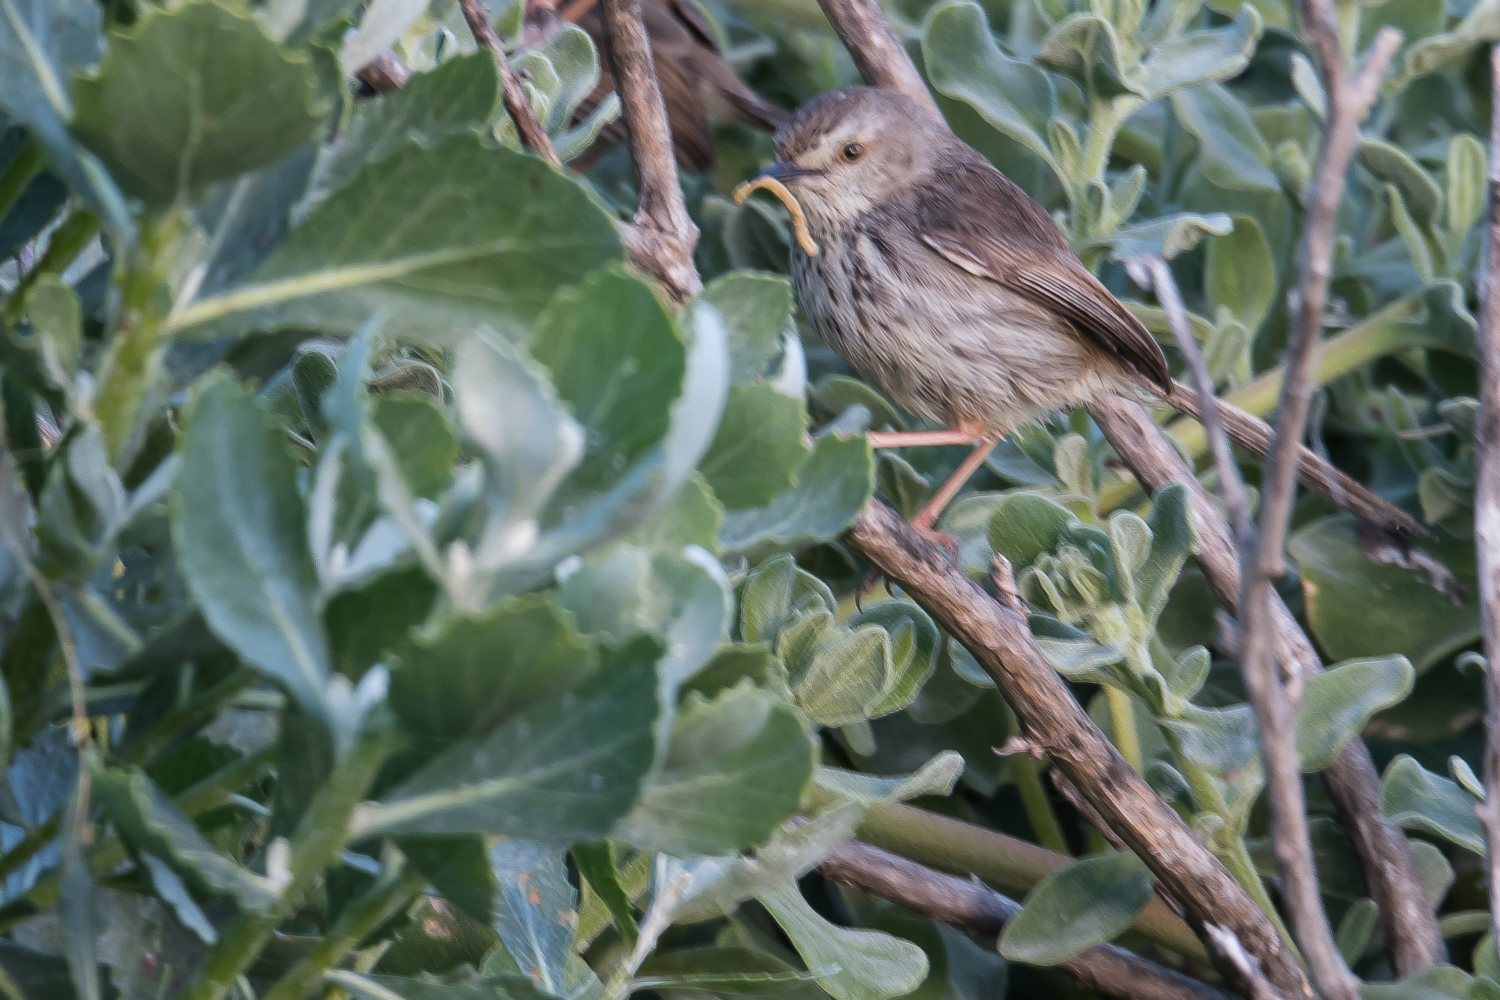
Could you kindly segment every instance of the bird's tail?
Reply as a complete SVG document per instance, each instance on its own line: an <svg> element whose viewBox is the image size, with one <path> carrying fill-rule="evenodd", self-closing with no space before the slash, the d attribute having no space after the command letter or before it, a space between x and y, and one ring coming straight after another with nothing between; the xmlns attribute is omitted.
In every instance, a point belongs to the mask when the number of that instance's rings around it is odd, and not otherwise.
<svg viewBox="0 0 1500 1000"><path fill-rule="evenodd" d="M1425 536L1430 534L1418 520L1382 499L1366 487L1334 467L1305 446L1299 445L1299 477L1304 483L1342 508L1363 519L1406 536ZM1269 452L1273 438L1272 428L1256 417L1220 399L1216 400L1220 418L1226 433L1234 441L1263 457ZM1200 420L1203 414L1200 396L1194 389L1174 380L1166 402Z"/></svg>

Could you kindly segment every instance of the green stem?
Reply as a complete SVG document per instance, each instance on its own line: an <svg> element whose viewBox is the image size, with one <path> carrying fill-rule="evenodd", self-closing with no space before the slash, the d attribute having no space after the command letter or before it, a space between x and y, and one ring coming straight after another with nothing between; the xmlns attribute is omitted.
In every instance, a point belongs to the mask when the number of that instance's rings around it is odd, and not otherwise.
<svg viewBox="0 0 1500 1000"><path fill-rule="evenodd" d="M344 910L331 932L313 950L282 977L270 991L264 995L263 1000L302 1000L315 992L327 972L337 967L365 938L407 907L426 885L425 879L414 870L407 869L384 878Z"/></svg>
<svg viewBox="0 0 1500 1000"><path fill-rule="evenodd" d="M1072 864L1074 859L1023 840L903 804L872 807L857 832L859 839L935 869L963 875L973 874L1000 891L1022 896L1048 876ZM1190 928L1155 895L1134 921L1133 928L1156 942L1197 961L1207 961L1207 953Z"/></svg>
<svg viewBox="0 0 1500 1000"><path fill-rule="evenodd" d="M111 461L120 466L127 460L143 426L141 410L161 376L167 342L162 325L169 307L164 256L183 223L180 213L174 213L150 220L142 228L138 255L122 277L122 308L120 320L100 367L99 385L94 402L95 414L101 426Z"/></svg>
<svg viewBox="0 0 1500 1000"><path fill-rule="evenodd" d="M340 760L296 828L291 845L290 879L282 893L280 904L267 914L242 914L222 935L199 971L196 981L182 995L182 1000L221 1000L255 959L276 927L290 914L324 871L335 860L345 841L351 815L370 786L391 748L389 732L369 734Z"/></svg>
<svg viewBox="0 0 1500 1000"><path fill-rule="evenodd" d="M1095 180L1104 183L1112 150L1119 132L1127 120L1144 103L1141 98L1127 94L1118 96L1110 100L1098 100L1090 102L1089 129L1081 152L1080 181Z"/></svg>
<svg viewBox="0 0 1500 1000"><path fill-rule="evenodd" d="M1071 853L1041 779L1040 762L1023 753L1010 756L1012 772L1028 819L1039 843L1048 849L1067 856ZM1006 702L1004 708L1007 719L1007 732L1019 733L1019 726L1013 711Z"/></svg>
<svg viewBox="0 0 1500 1000"><path fill-rule="evenodd" d="M1418 293L1399 300L1352 328L1323 342L1318 351L1313 378L1314 386L1324 386L1372 361L1409 348L1454 349L1452 345L1420 332L1427 327L1425 293ZM1276 366L1223 397L1228 402L1253 415L1264 418L1273 412L1279 399L1284 379L1284 366ZM1182 417L1165 427L1195 459L1208 454L1207 435L1202 426L1190 418ZM1102 511L1113 510L1129 502L1139 494L1139 484L1133 480L1112 482L1100 492L1099 506Z"/></svg>
<svg viewBox="0 0 1500 1000"><path fill-rule="evenodd" d="M1106 685L1105 692L1107 705L1110 715L1112 733L1115 744L1126 761L1137 773L1144 773L1143 756L1137 730L1133 702L1129 693L1113 686Z"/></svg>

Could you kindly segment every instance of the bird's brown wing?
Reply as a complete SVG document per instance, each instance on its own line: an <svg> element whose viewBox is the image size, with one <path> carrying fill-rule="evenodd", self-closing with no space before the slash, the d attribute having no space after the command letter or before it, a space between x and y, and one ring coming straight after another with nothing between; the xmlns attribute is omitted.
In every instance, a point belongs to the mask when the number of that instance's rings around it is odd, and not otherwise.
<svg viewBox="0 0 1500 1000"><path fill-rule="evenodd" d="M1165 356L1155 338L1079 261L1054 223L1032 198L988 164L965 164L923 187L928 192L916 207L922 242L953 264L974 275L994 281L1050 310L1165 393L1171 389L1171 376Z"/></svg>

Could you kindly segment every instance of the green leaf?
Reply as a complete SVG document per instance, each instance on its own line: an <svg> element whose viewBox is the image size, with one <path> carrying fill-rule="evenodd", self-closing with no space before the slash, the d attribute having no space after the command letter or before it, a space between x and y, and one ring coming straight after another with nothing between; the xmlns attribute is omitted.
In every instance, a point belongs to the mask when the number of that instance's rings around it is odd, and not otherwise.
<svg viewBox="0 0 1500 1000"><path fill-rule="evenodd" d="M1041 966L1056 965L1125 931L1151 898L1153 882L1151 872L1137 856L1127 850L1083 859L1046 877L1026 898L1022 912L1003 930L998 948L1006 959Z"/></svg>
<svg viewBox="0 0 1500 1000"><path fill-rule="evenodd" d="M1276 265L1263 230L1254 218L1237 214L1233 219L1233 229L1229 234L1208 238L1204 281L1210 307L1226 307L1247 331L1257 331L1270 311L1277 289Z"/></svg>
<svg viewBox="0 0 1500 1000"><path fill-rule="evenodd" d="M100 157L127 192L158 208L184 199L208 182L233 177L272 162L314 137L331 108L319 95L319 82L309 53L284 50L269 38L252 13L234 11L211 0L197 0L174 8L146 7L131 27L113 36L97 72L76 80L74 134Z"/></svg>
<svg viewBox="0 0 1500 1000"><path fill-rule="evenodd" d="M372 419L393 451L408 486L414 495L436 499L452 481L454 465L459 453L459 444L455 427L446 410L430 396L415 391L393 394L382 394L373 400Z"/></svg>
<svg viewBox="0 0 1500 1000"><path fill-rule="evenodd" d="M1214 83L1177 90L1171 94L1172 106L1182 126L1199 141L1198 167L1209 181L1218 187L1233 191L1265 190L1280 193L1281 185L1272 167L1273 158L1270 150L1255 124L1246 105L1221 84Z"/></svg>
<svg viewBox="0 0 1500 1000"><path fill-rule="evenodd" d="M814 776L818 786L839 796L869 806L885 805L924 796L946 797L951 793L964 768L963 756L952 750L940 752L910 776L881 777L835 767L819 766Z"/></svg>
<svg viewBox="0 0 1500 1000"><path fill-rule="evenodd" d="M491 833L567 842L601 837L632 807L655 753L654 727L659 713L655 664L662 650L652 639L638 639L606 654L594 678L576 690L530 707L484 738L466 740L445 751L381 800L358 810L354 822L360 833Z"/></svg>
<svg viewBox="0 0 1500 1000"><path fill-rule="evenodd" d="M699 468L727 510L734 511L764 506L795 484L797 474L812 453L805 440L806 415L802 399L789 397L771 384L733 384L716 435Z"/></svg>
<svg viewBox="0 0 1500 1000"><path fill-rule="evenodd" d="M1248 3L1242 6L1232 22L1223 27L1180 34L1153 48L1144 62L1127 68L1125 75L1132 90L1148 101L1158 99L1179 88L1228 79L1239 75L1245 68L1261 34L1262 20L1257 11Z"/></svg>
<svg viewBox="0 0 1500 1000"><path fill-rule="evenodd" d="M662 439L669 427L672 405L681 393L686 363L686 348L662 300L651 285L618 269L598 271L577 288L562 289L538 319L531 347L533 357L549 370L558 398L567 404L584 433L585 450L582 459L559 488L557 504L575 503L616 483L628 467Z"/></svg>
<svg viewBox="0 0 1500 1000"><path fill-rule="evenodd" d="M874 456L865 436L849 437L829 434L817 440L808 459L798 471L795 486L782 492L766 506L727 513L719 535L719 545L727 552L746 552L769 547L788 549L837 538L850 525L869 500L873 488Z"/></svg>
<svg viewBox="0 0 1500 1000"><path fill-rule="evenodd" d="M813 643L805 663L796 662L801 658L788 653L785 642L777 646L779 654L796 680L793 690L798 706L814 721L825 726L842 726L864 721L891 688L894 674L889 638L884 629L876 624L848 630L825 629Z"/></svg>
<svg viewBox="0 0 1500 1000"><path fill-rule="evenodd" d="M1402 654L1421 672L1444 657L1476 640L1480 634L1479 612L1472 593L1458 605L1433 587L1428 573L1372 562L1360 546L1352 517L1339 516L1320 519L1293 533L1287 548L1297 562L1302 582L1307 617L1320 646L1337 660ZM1473 545L1452 540L1438 543L1420 542L1413 545L1447 566L1466 587L1473 582Z"/></svg>
<svg viewBox="0 0 1500 1000"><path fill-rule="evenodd" d="M885 601L849 618L847 628L858 629L868 624L878 625L887 633L891 662L891 672L883 698L866 710L866 718L879 717L907 707L934 673L942 638L936 626L922 609L915 604L902 601Z"/></svg>
<svg viewBox="0 0 1500 1000"><path fill-rule="evenodd" d="M496 928L507 951L515 960L522 974L551 996L568 998L567 973L577 912L577 892L568 880L564 851L560 846L539 853L524 841L506 840L490 850L491 858L499 880L500 894L495 915Z"/></svg>
<svg viewBox="0 0 1500 1000"><path fill-rule="evenodd" d="M450 59L429 72L416 74L397 91L356 105L355 111L335 142L320 147L305 196L294 211L302 219L327 197L350 182L366 164L389 156L410 142L429 147L452 136L483 129L498 111L500 95L498 71L494 58L485 51Z"/></svg>
<svg viewBox="0 0 1500 1000"><path fill-rule="evenodd" d="M1044 138L1055 103L1053 84L1046 73L1032 64L1008 57L994 42L983 7L976 3L959 0L934 7L925 20L922 37L922 57L933 88L943 95L965 102L976 110L986 122L1042 159L1065 184L1069 179Z"/></svg>
<svg viewBox="0 0 1500 1000"><path fill-rule="evenodd" d="M334 595L324 608L323 619L331 647L334 668L347 676L358 678L369 668L391 653L399 655L410 642L410 629L424 621L432 608L438 587L419 566L409 566L381 574Z"/></svg>
<svg viewBox="0 0 1500 1000"><path fill-rule="evenodd" d="M643 633L662 636L669 651L659 665L666 701L677 686L699 671L728 636L733 604L728 582L719 563L700 549L685 549L681 554L649 551L622 545L590 556L564 575L557 594L561 605L573 613L582 631L621 640Z"/></svg>
<svg viewBox="0 0 1500 1000"><path fill-rule="evenodd" d="M481 323L507 332L537 316L560 286L576 284L593 269L621 258L619 228L579 183L532 157L506 149L487 149L478 137L462 135L428 148L411 141L361 172L309 215L239 287L190 305L167 324L170 332L202 337L295 327L348 335L363 324L374 310L383 310L389 336L450 341Z"/></svg>
<svg viewBox="0 0 1500 1000"><path fill-rule="evenodd" d="M1384 192L1389 203L1391 220L1406 248L1410 262L1420 281L1425 285L1435 280L1437 272L1434 260L1433 247L1429 244L1427 233L1408 211L1401 192L1393 185L1385 185Z"/></svg>
<svg viewBox="0 0 1500 1000"><path fill-rule="evenodd" d="M528 1000L545 995L534 987L527 988L523 977L477 978L449 983L429 976L423 978L389 975L361 974L336 968L325 975L329 982L344 988L360 1000Z"/></svg>
<svg viewBox="0 0 1500 1000"><path fill-rule="evenodd" d="M498 888L491 867L484 839L475 836L417 837L399 837L398 845L410 864L432 883L433 888L446 900L477 921L487 924L492 920Z"/></svg>
<svg viewBox="0 0 1500 1000"><path fill-rule="evenodd" d="M733 946L705 946L663 952L659 950L641 965L634 986L643 989L702 990L717 994L779 995L794 1000L818 1000L826 995L817 988L814 974L803 972L765 951Z"/></svg>
<svg viewBox="0 0 1500 1000"><path fill-rule="evenodd" d="M691 854L719 855L747 849L768 839L797 808L811 774L816 750L795 710L780 700L745 681L710 700L690 694L679 708L663 769L649 780L638 804L611 835L642 848L683 856Z"/></svg>
<svg viewBox="0 0 1500 1000"><path fill-rule="evenodd" d="M181 468L172 495L172 542L191 594L214 632L248 664L283 684L295 700L314 716L322 714L330 662L328 643L318 611L318 584L306 541L306 516L296 483L296 471L278 421L224 369L204 380L187 416L181 446Z"/></svg>
<svg viewBox="0 0 1500 1000"><path fill-rule="evenodd" d="M254 874L210 842L181 810L139 769L101 768L95 772L95 793L118 830L136 851L155 855L167 861L173 869L213 893L232 898L242 910L267 914L279 901L280 891L264 877Z"/></svg>
<svg viewBox="0 0 1500 1000"><path fill-rule="evenodd" d="M1072 76L1100 97L1106 99L1131 90L1122 56L1120 41L1113 23L1095 13L1080 12L1069 15L1047 34L1036 57L1038 61L1048 64Z"/></svg>
<svg viewBox="0 0 1500 1000"><path fill-rule="evenodd" d="M1171 589L1176 582L1187 556L1197 548L1198 540L1193 520L1191 489L1183 483L1172 483L1158 491L1154 498L1149 523L1151 542L1146 558L1134 572L1136 600L1149 622L1154 624L1166 605Z"/></svg>
<svg viewBox="0 0 1500 1000"><path fill-rule="evenodd" d="M1406 657L1393 656L1384 658L1346 661L1325 672L1307 677L1302 708L1296 722L1296 741L1302 771L1312 773L1328 767L1351 737L1357 734L1376 712L1402 701L1411 691L1416 673Z"/></svg>
<svg viewBox="0 0 1500 1000"><path fill-rule="evenodd" d="M702 476L695 470L671 500L649 519L624 537L623 541L627 544L650 550L676 553L691 544L710 552L718 551L721 526L726 517L723 508Z"/></svg>
<svg viewBox="0 0 1500 1000"><path fill-rule="evenodd" d="M1339 923L1336 937L1339 949L1346 963L1351 966L1361 958L1373 935L1379 916L1379 907L1372 899L1362 898L1350 906Z"/></svg>
<svg viewBox="0 0 1500 1000"><path fill-rule="evenodd" d="M887 1000L910 992L926 979L929 965L925 952L917 945L881 931L837 927L816 913L802 896L795 883L789 882L757 896L789 937L806 964L813 970L838 969L818 979L818 986L836 1000Z"/></svg>
<svg viewBox="0 0 1500 1000"><path fill-rule="evenodd" d="M534 594L506 599L481 615L454 615L407 644L391 677L391 705L407 727L415 733L448 739L484 735L500 723L540 701L567 692L594 673L599 661L596 647L575 630L571 616L561 608L551 594Z"/></svg>
<svg viewBox="0 0 1500 1000"><path fill-rule="evenodd" d="M781 350L781 336L792 320L793 301L790 283L784 276L741 270L723 275L708 284L698 296L717 308L723 318L728 335L731 364L731 379L736 382L753 381L764 376L771 362Z"/></svg>
<svg viewBox="0 0 1500 1000"><path fill-rule="evenodd" d="M828 586L816 577L799 568L792 554L784 554L766 561L745 581L740 598L740 637L747 642L762 642L774 647L783 631L809 613L820 611L832 615L839 606Z"/></svg>
<svg viewBox="0 0 1500 1000"><path fill-rule="evenodd" d="M621 882L612 844L606 840L585 843L576 843L571 846L570 853L582 878L605 905L626 947L633 948L638 936L638 928L630 897Z"/></svg>
<svg viewBox="0 0 1500 1000"><path fill-rule="evenodd" d="M1454 136L1450 141L1447 156L1446 185L1446 224L1450 234L1456 238L1462 238L1480 217L1484 209L1488 163L1484 147L1472 136L1465 133Z"/></svg>
<svg viewBox="0 0 1500 1000"><path fill-rule="evenodd" d="M75 291L53 274L40 274L25 295L25 308L40 339L40 354L53 382L60 387L71 387L79 365L82 349L83 319L80 305Z"/></svg>
<svg viewBox="0 0 1500 1000"><path fill-rule="evenodd" d="M1436 223L1442 203L1442 193L1433 177L1407 153L1397 146L1375 139L1362 137L1359 149L1359 161L1378 179L1392 185L1399 190L1405 206L1421 227L1426 228Z"/></svg>
<svg viewBox="0 0 1500 1000"><path fill-rule="evenodd" d="M73 140L66 126L74 119L75 107L69 91L71 73L92 66L103 46L101 9L90 0L0 0L0 106L24 123L48 153L49 165L125 245L134 240L134 227L120 191L95 156Z"/></svg>
<svg viewBox="0 0 1500 1000"><path fill-rule="evenodd" d="M1395 982L1362 984L1359 989L1361 1000L1467 1000L1473 977L1452 965L1437 965Z"/></svg>
<svg viewBox="0 0 1500 1000"><path fill-rule="evenodd" d="M1447 840L1482 856L1486 854L1484 831L1475 812L1477 801L1454 782L1425 770L1410 756L1401 754L1387 767L1381 783L1381 808L1387 820L1398 827L1416 830Z"/></svg>
<svg viewBox="0 0 1500 1000"><path fill-rule="evenodd" d="M1234 227L1230 217L1220 213L1205 216L1191 213L1179 213L1116 229L1110 233L1090 239L1086 245L1095 248L1108 248L1113 259L1123 261L1146 256L1160 256L1170 259L1191 250L1205 238L1228 234Z"/></svg>
<svg viewBox="0 0 1500 1000"><path fill-rule="evenodd" d="M1067 527L1077 522L1076 516L1065 507L1037 493L1015 492L1004 496L995 507L989 521L989 542L993 552L1006 557L1016 575L1034 562L1040 554L1054 552Z"/></svg>

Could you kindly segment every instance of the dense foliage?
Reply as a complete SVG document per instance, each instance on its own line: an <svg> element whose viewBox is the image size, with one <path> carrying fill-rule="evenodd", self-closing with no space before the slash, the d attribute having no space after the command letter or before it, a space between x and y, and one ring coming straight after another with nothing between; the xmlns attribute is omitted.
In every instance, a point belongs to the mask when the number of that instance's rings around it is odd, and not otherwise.
<svg viewBox="0 0 1500 1000"><path fill-rule="evenodd" d="M0 450L0 755L0 990L10 997L301 997L335 988L361 998L783 994L853 1000L1069 995L1073 984L1047 968L1109 938L1177 966L1184 955L1130 927L1151 896L1151 875L1132 855L1111 853L1024 753L999 756L1010 714L986 673L900 592L853 605L866 565L839 537L874 493L910 515L963 454L954 448L873 455L862 431L912 424L815 341L791 300L786 215L768 199L734 207L724 195L772 156L768 137L725 125L713 177L685 178L706 289L678 312L627 265L619 225L634 199L622 150L565 176L517 149L491 55L475 49L454 0L110 0L0 0L0 347L6 448ZM1409 553L1362 538L1351 519L1314 498L1299 505L1285 590L1332 669L1306 683L1297 749L1310 776L1362 731L1384 772L1383 808L1411 842L1458 967L1499 980L1477 862L1480 671L1472 541L1475 291L1490 98L1483 43L1500 36L1500 0L1349 0L1340 6L1351 52L1387 23L1407 39L1363 136L1341 221L1314 439L1337 463L1424 516L1436 536ZM1126 279L1122 260L1154 252L1170 258L1213 375L1226 397L1263 416L1274 406L1323 97L1287 0L894 0L887 8L958 132L1051 209L1083 258L1168 343L1163 313ZM984 580L993 553L1009 557L1042 647L1116 744L1271 913L1277 904L1253 717L1200 573L1182 486L1147 500L1080 412L1025 428L1005 443L942 525L961 539L963 569ZM807 875L871 815L908 800L1085 859L1041 883L998 947ZM707 7L745 78L788 107L856 76L811 0L739 0ZM599 70L589 36L571 28L513 56L542 122L566 159L585 151L619 108L613 100L573 121ZM1392 974L1351 850L1310 777L1321 885L1348 961L1369 981ZM352 72L391 45L418 72L395 94L356 103ZM1372 997L1490 995L1495 983L1443 967ZM1206 465L1200 428L1169 424L1182 449ZM502 37L522 38L516 3L494 11Z"/></svg>

